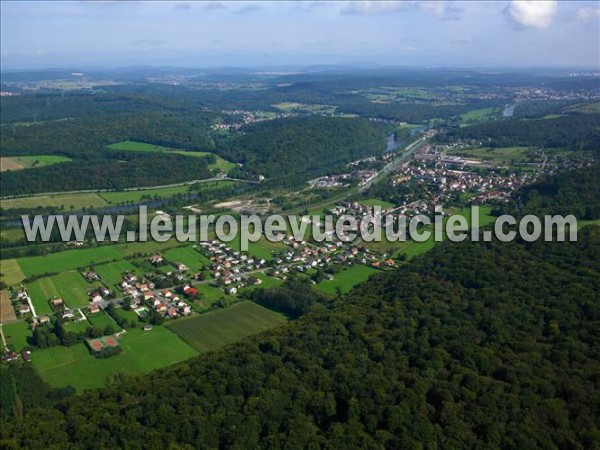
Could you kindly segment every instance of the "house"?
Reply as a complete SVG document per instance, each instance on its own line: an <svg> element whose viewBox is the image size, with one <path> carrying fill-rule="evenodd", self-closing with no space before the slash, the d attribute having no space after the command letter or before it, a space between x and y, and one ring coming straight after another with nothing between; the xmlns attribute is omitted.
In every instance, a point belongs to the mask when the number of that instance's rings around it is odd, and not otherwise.
<svg viewBox="0 0 600 450"><path fill-rule="evenodd" d="M248 279L248 283L251 285L257 285L262 283L262 280L256 277L250 276Z"/></svg>
<svg viewBox="0 0 600 450"><path fill-rule="evenodd" d="M185 286L183 289L183 293L187 296L193 298L197 297L200 293L199 292L196 288L188 286Z"/></svg>
<svg viewBox="0 0 600 450"><path fill-rule="evenodd" d="M228 294L233 295L237 293L237 288L235 287L231 287L226 290L227 295Z"/></svg>
<svg viewBox="0 0 600 450"><path fill-rule="evenodd" d="M94 292L90 294L90 301L93 303L98 303L102 301L103 299L99 292Z"/></svg>
<svg viewBox="0 0 600 450"><path fill-rule="evenodd" d="M62 314L62 319L70 319L74 317L74 314L72 310L66 309L65 309Z"/></svg>
<svg viewBox="0 0 600 450"><path fill-rule="evenodd" d="M184 272L182 271L187 271L188 269L186 265L182 264L177 264L177 266L176 266L179 271Z"/></svg>
<svg viewBox="0 0 600 450"><path fill-rule="evenodd" d="M175 307L169 307L166 314L170 317L175 317L177 315L177 311Z"/></svg>
<svg viewBox="0 0 600 450"><path fill-rule="evenodd" d="M20 304L18 308L18 312L21 314L25 314L31 312L30 308L28 304Z"/></svg>
<svg viewBox="0 0 600 450"><path fill-rule="evenodd" d="M52 306L55 308L63 305L64 304L64 300L61 298L56 298L52 300Z"/></svg>
<svg viewBox="0 0 600 450"><path fill-rule="evenodd" d="M163 258L161 255L157 254L158 255L152 255L149 259L149 260L152 264L157 265L163 262Z"/></svg>
<svg viewBox="0 0 600 450"><path fill-rule="evenodd" d="M42 324L46 323L50 323L50 319L49 316L45 315L39 317L39 323Z"/></svg>
<svg viewBox="0 0 600 450"><path fill-rule="evenodd" d="M28 350L23 350L21 354L24 361L29 362L31 361L31 352Z"/></svg>
<svg viewBox="0 0 600 450"><path fill-rule="evenodd" d="M148 324L147 324L143 326L143 331L148 331L152 330L152 326Z"/></svg>
<svg viewBox="0 0 600 450"><path fill-rule="evenodd" d="M183 304L180 308L179 310L182 315L187 315L191 313L191 308L189 305L185 304Z"/></svg>
<svg viewBox="0 0 600 450"><path fill-rule="evenodd" d="M95 314L99 312L100 312L100 308L98 304L97 303L93 303L90 307L90 312L91 314Z"/></svg>
<svg viewBox="0 0 600 450"><path fill-rule="evenodd" d="M2 356L2 360L7 362L16 360L18 358L18 354L16 352L10 351L5 351Z"/></svg>
<svg viewBox="0 0 600 450"><path fill-rule="evenodd" d="M84 278L88 281L91 282L96 280L100 280L100 276L93 270L89 270L91 271L85 272L83 274Z"/></svg>
<svg viewBox="0 0 600 450"><path fill-rule="evenodd" d="M163 312L167 310L167 305L164 303L160 302L159 304L155 306L156 311L159 312Z"/></svg>

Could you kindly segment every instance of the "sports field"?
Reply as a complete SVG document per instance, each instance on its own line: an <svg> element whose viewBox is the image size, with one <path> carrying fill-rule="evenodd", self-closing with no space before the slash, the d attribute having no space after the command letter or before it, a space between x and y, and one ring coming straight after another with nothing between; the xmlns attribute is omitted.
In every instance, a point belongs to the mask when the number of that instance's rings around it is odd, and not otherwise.
<svg viewBox="0 0 600 450"><path fill-rule="evenodd" d="M249 301L245 301L231 306L225 309L167 323L169 328L200 352L204 352L218 349L226 345L285 323L286 320L284 316Z"/></svg>
<svg viewBox="0 0 600 450"><path fill-rule="evenodd" d="M138 328L130 330L120 336L119 344L123 351L119 354L108 359L98 359L92 356L83 343L68 347L59 346L32 352L32 362L44 380L54 387L71 385L79 391L90 388L96 388L105 385L106 379L111 375L122 373L134 375L165 367L196 355L197 351L163 326L155 326L149 332Z"/></svg>
<svg viewBox="0 0 600 450"><path fill-rule="evenodd" d="M93 327L104 329L106 326L111 325L116 329L120 328L112 318L107 315L104 311L100 311L100 312L93 314L86 312L86 316Z"/></svg>
<svg viewBox="0 0 600 450"><path fill-rule="evenodd" d="M316 289L329 294L335 294L338 286L340 287L343 293L347 293L356 285L363 282L371 275L379 271L378 269L362 265L356 265L345 269L334 275L334 280L325 280L316 285Z"/></svg>

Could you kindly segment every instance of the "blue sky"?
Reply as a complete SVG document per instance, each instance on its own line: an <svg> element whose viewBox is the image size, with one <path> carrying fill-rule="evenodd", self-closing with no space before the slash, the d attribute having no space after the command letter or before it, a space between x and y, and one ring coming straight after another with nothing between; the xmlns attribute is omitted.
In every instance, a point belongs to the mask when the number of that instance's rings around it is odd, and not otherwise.
<svg viewBox="0 0 600 450"><path fill-rule="evenodd" d="M1 2L1 61L3 69L23 68L152 65L173 65L193 67L224 66L293 65L358 62L390 65L475 67L542 66L598 67L600 63L600 7L598 2L554 1L441 1L425 2L400 0L396 1L276 2L157 2L89 1L49 2L17 1Z"/></svg>

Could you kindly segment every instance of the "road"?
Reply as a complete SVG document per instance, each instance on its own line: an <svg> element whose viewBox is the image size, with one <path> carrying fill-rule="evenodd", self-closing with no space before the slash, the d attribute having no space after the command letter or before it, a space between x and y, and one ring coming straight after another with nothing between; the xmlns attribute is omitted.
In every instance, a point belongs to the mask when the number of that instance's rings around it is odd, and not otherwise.
<svg viewBox="0 0 600 450"><path fill-rule="evenodd" d="M361 193L369 189L372 184L380 180L388 175L400 165L407 161L411 158L414 152L423 145L427 138L425 137L421 137L416 141L408 145L400 155L387 165L373 177L373 178L363 185L359 187L358 191Z"/></svg>

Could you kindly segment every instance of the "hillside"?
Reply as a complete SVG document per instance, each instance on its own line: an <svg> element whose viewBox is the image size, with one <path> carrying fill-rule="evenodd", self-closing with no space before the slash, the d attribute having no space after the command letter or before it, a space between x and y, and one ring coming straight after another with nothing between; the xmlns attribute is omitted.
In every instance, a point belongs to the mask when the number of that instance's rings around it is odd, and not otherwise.
<svg viewBox="0 0 600 450"><path fill-rule="evenodd" d="M262 122L248 126L240 133L220 143L218 151L227 159L244 164L239 172L245 176L257 176L262 175L268 178L280 178L298 174L305 174L309 176L326 172L328 168L340 165L362 157L379 153L384 150L386 129L383 125L360 119L324 117L311 117L289 118Z"/></svg>
<svg viewBox="0 0 600 450"><path fill-rule="evenodd" d="M35 447L61 448L126 447L166 447L175 443L184 448L382 448L597 448L600 444L600 304L600 227L584 227L575 243L445 243L394 272L379 275L331 305L318 304L290 326L140 378L123 378L107 388L64 400L57 408L31 411L21 420L2 424L2 448Z"/></svg>

